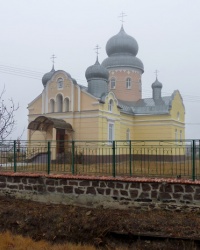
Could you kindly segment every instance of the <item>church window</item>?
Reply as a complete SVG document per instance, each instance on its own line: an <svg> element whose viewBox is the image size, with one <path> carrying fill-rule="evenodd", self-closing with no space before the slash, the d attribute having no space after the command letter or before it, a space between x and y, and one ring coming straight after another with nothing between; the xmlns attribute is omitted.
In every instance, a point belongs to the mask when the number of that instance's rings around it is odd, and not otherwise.
<svg viewBox="0 0 200 250"><path fill-rule="evenodd" d="M56 100L57 112L63 112L63 98L61 94L58 94L56 98Z"/></svg>
<svg viewBox="0 0 200 250"><path fill-rule="evenodd" d="M178 133L176 128L175 130L175 141L179 140L178 139Z"/></svg>
<svg viewBox="0 0 200 250"><path fill-rule="evenodd" d="M129 141L130 139L130 131L129 127L126 131L126 140Z"/></svg>
<svg viewBox="0 0 200 250"><path fill-rule="evenodd" d="M114 124L112 123L108 123L108 140L110 144L114 139Z"/></svg>
<svg viewBox="0 0 200 250"><path fill-rule="evenodd" d="M131 89L131 80L132 79L128 78L126 80L126 87L127 89Z"/></svg>
<svg viewBox="0 0 200 250"><path fill-rule="evenodd" d="M116 87L116 82L115 78L111 78L111 89L115 89Z"/></svg>
<svg viewBox="0 0 200 250"><path fill-rule="evenodd" d="M57 83L57 87L58 89L62 89L63 88L63 84L64 82L62 78L58 78Z"/></svg>
<svg viewBox="0 0 200 250"><path fill-rule="evenodd" d="M50 111L51 113L55 112L55 102L52 98L50 101Z"/></svg>
<svg viewBox="0 0 200 250"><path fill-rule="evenodd" d="M177 112L177 119L179 122L180 118L180 114L181 113Z"/></svg>
<svg viewBox="0 0 200 250"><path fill-rule="evenodd" d="M65 98L65 105L64 103L65 107L65 112L68 112L69 110L69 98Z"/></svg>
<svg viewBox="0 0 200 250"><path fill-rule="evenodd" d="M108 109L111 113L113 110L113 101L114 100L110 99L108 105Z"/></svg>

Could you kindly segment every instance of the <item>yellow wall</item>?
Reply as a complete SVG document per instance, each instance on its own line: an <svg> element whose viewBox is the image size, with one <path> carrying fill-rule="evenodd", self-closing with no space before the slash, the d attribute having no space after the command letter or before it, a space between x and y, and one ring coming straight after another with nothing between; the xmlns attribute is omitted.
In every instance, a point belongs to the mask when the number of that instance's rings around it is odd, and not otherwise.
<svg viewBox="0 0 200 250"><path fill-rule="evenodd" d="M179 92L177 91L173 92L174 97L169 114L159 115L129 115L121 112L118 106L118 102L113 93L109 92L105 99L105 103L99 103L98 99L80 89L78 85L74 84L68 76L62 72L57 72L46 88L48 99L48 112L42 114L43 96L41 95L34 100L29 106L29 122L30 122L40 115L64 120L72 125L74 131L73 136L73 140L108 140L108 123L114 123L114 140L126 140L127 130L128 128L130 131L130 140L175 140L175 131L177 131L177 139L180 139L180 131L182 131L182 139L185 139L185 127L184 129L185 113L184 106ZM62 93L64 100L67 96L70 100L70 106L73 107L73 111L66 112L58 113L59 112L50 113L49 102L51 98L56 99L57 93ZM32 136L35 140L44 140L44 135L37 131L36 130ZM64 87L61 91L57 87L57 79L61 77L64 81ZM113 108L111 113L108 109L109 102L112 98L113 102ZM48 139L52 138L50 132L46 138ZM180 115L177 117L178 111Z"/></svg>

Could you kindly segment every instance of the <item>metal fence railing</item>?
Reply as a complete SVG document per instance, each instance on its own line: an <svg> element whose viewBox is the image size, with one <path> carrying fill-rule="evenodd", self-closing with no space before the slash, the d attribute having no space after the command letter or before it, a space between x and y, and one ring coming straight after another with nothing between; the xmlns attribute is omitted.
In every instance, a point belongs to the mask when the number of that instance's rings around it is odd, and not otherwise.
<svg viewBox="0 0 200 250"><path fill-rule="evenodd" d="M15 141L5 141L0 144L0 171L26 172L64 174L73 174L105 176L114 176L155 177L182 178L195 180L200 178L200 140L164 141L78 141Z"/></svg>

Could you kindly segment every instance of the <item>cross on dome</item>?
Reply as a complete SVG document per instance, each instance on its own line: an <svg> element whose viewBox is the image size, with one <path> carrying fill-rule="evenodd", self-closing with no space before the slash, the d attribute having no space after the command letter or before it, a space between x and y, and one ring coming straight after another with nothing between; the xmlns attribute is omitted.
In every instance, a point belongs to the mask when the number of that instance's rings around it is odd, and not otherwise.
<svg viewBox="0 0 200 250"><path fill-rule="evenodd" d="M53 67L54 67L55 60L56 56L53 54L50 59L52 59Z"/></svg>
<svg viewBox="0 0 200 250"><path fill-rule="evenodd" d="M158 70L154 70L156 71L154 72L156 76L156 80L157 79L159 71Z"/></svg>
<svg viewBox="0 0 200 250"><path fill-rule="evenodd" d="M127 16L123 11L119 17L121 18L120 21L122 22L122 26L124 22L124 17Z"/></svg>
<svg viewBox="0 0 200 250"><path fill-rule="evenodd" d="M98 58L99 50L100 49L101 49L97 44L96 47L93 49L97 51L95 52L97 55Z"/></svg>

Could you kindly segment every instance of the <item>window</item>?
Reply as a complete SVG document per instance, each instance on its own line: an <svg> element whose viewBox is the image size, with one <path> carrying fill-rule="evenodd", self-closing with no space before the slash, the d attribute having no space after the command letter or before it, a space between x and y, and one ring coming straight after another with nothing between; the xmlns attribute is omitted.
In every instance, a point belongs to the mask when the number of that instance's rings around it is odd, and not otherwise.
<svg viewBox="0 0 200 250"><path fill-rule="evenodd" d="M63 98L61 94L58 94L56 98L57 112L63 112Z"/></svg>
<svg viewBox="0 0 200 250"><path fill-rule="evenodd" d="M130 139L130 131L129 127L126 131L126 140L129 141Z"/></svg>
<svg viewBox="0 0 200 250"><path fill-rule="evenodd" d="M177 112L177 119L179 122L180 118L180 114L181 113Z"/></svg>
<svg viewBox="0 0 200 250"><path fill-rule="evenodd" d="M65 108L65 112L68 112L69 110L69 98L65 98L65 103L64 104Z"/></svg>
<svg viewBox="0 0 200 250"><path fill-rule="evenodd" d="M114 78L112 78L111 81L111 89L115 89L116 87L116 82Z"/></svg>
<svg viewBox="0 0 200 250"><path fill-rule="evenodd" d="M128 78L126 80L126 87L127 89L131 89L131 80L132 79Z"/></svg>
<svg viewBox="0 0 200 250"><path fill-rule="evenodd" d="M177 129L175 129L175 139L177 142L178 136Z"/></svg>
<svg viewBox="0 0 200 250"><path fill-rule="evenodd" d="M52 98L50 101L50 112L53 112L51 113L55 112L55 102Z"/></svg>
<svg viewBox="0 0 200 250"><path fill-rule="evenodd" d="M113 110L113 101L114 100L110 99L108 105L108 109L111 113Z"/></svg>
<svg viewBox="0 0 200 250"><path fill-rule="evenodd" d="M64 82L62 78L58 78L57 83L57 87L58 89L62 89L63 88L63 84Z"/></svg>
<svg viewBox="0 0 200 250"><path fill-rule="evenodd" d="M108 123L108 139L110 143L114 140L114 124L112 123Z"/></svg>
<svg viewBox="0 0 200 250"><path fill-rule="evenodd" d="M180 130L180 142L182 139L182 130Z"/></svg>

